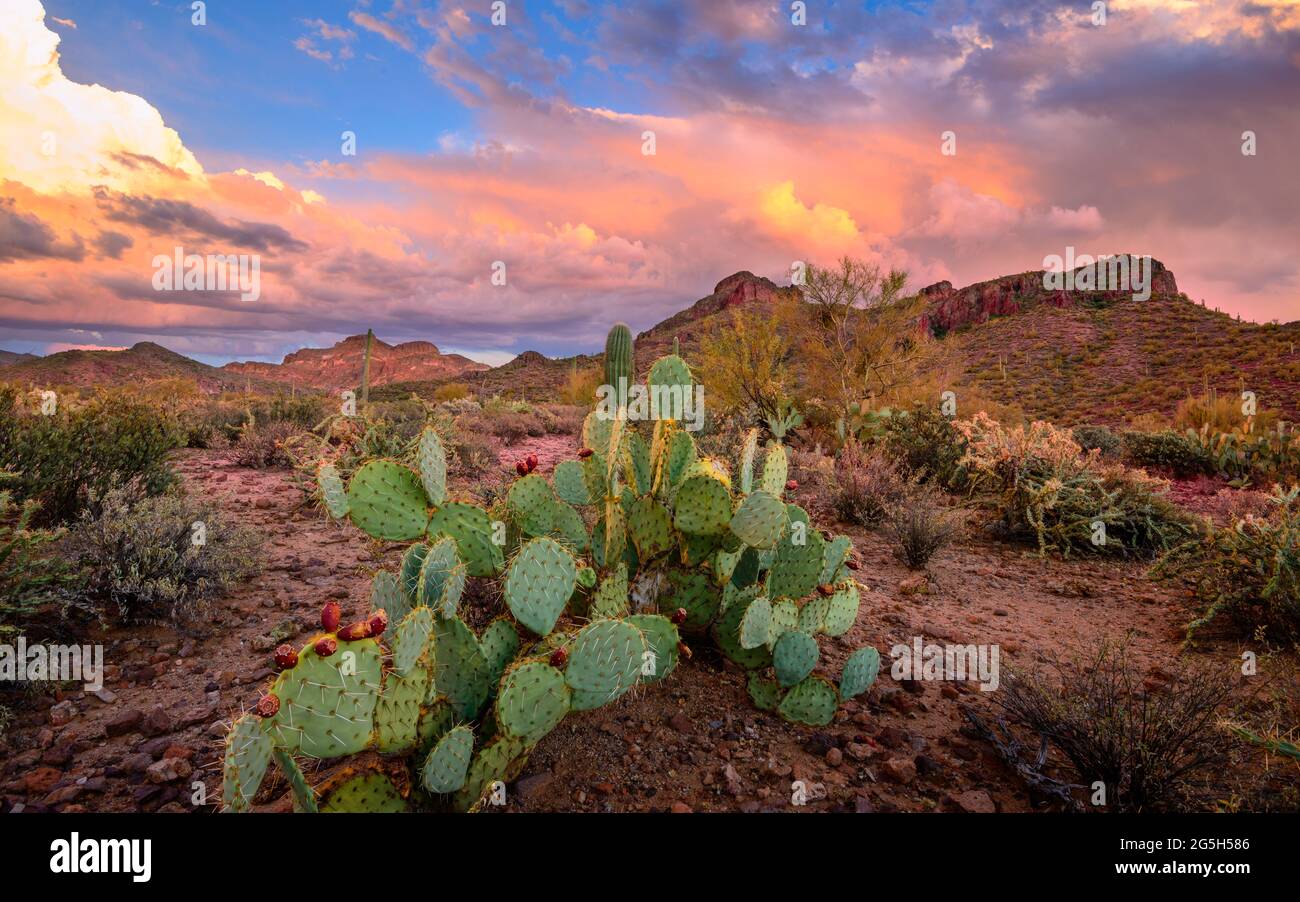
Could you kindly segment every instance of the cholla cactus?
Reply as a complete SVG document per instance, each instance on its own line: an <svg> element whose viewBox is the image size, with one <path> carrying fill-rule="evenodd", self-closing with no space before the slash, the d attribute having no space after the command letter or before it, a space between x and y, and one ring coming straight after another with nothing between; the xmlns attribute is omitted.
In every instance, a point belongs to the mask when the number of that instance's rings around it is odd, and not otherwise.
<svg viewBox="0 0 1300 902"><path fill-rule="evenodd" d="M368 461L345 486L330 466L319 471L320 496L329 512L381 540L412 542L396 572L380 571L373 580L370 618L341 628L336 605L326 605L320 633L298 651L283 645L275 654L282 671L254 710L235 721L226 743L223 802L228 811L247 811L273 759L290 785L299 811L376 811L481 807L523 769L529 753L569 712L607 705L638 685L668 677L679 662L683 636L714 640L726 656L751 671L750 693L756 704L796 723L829 724L839 703L868 689L879 667L879 654L867 647L850 656L837 685L819 673L818 635L843 636L855 622L860 604L847 538L826 540L797 505L786 503L788 460L780 441L768 443L760 469L757 431L746 437L735 479L724 462L700 457L690 435L672 420L658 420L648 440L625 418L603 419L591 414L584 425L581 456L558 464L550 481L531 471L513 483L504 501L490 512L448 495L443 441L429 428L419 438L415 469L390 460ZM460 616L461 593L469 577L500 579L507 613L476 633ZM674 356L660 359L650 370L652 384L690 384L689 366ZM297 760L341 758L310 786ZM618 351L624 327L611 334L611 347Z"/></svg>

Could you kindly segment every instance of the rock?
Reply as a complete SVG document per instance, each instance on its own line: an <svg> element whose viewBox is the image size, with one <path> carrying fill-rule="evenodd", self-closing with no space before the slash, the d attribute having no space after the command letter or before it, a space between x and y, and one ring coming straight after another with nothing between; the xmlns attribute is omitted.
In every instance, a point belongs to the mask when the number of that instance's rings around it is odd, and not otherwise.
<svg viewBox="0 0 1300 902"><path fill-rule="evenodd" d="M693 809L683 801L676 801L671 804L670 809L671 813L678 814L688 814L693 813Z"/></svg>
<svg viewBox="0 0 1300 902"><path fill-rule="evenodd" d="M837 767L843 762L843 753L837 748L833 747L826 752L825 757L826 763L832 767Z"/></svg>
<svg viewBox="0 0 1300 902"><path fill-rule="evenodd" d="M172 719L161 705L157 705L148 712L141 724L141 731L144 735L152 737L168 733L173 730Z"/></svg>
<svg viewBox="0 0 1300 902"><path fill-rule="evenodd" d="M905 785L911 784L916 779L917 773L916 765L912 758L904 757L886 759L883 766L885 775L893 781Z"/></svg>
<svg viewBox="0 0 1300 902"><path fill-rule="evenodd" d="M149 766L146 772L146 778L152 783L159 784L172 782L190 775L193 769L189 762L182 758L163 758Z"/></svg>
<svg viewBox="0 0 1300 902"><path fill-rule="evenodd" d="M864 796L856 796L854 803L854 809L855 813L874 813L875 809L870 800Z"/></svg>
<svg viewBox="0 0 1300 902"><path fill-rule="evenodd" d="M733 796L738 796L742 794L744 789L743 781L733 765L727 764L722 771L722 776L727 786L727 792Z"/></svg>
<svg viewBox="0 0 1300 902"><path fill-rule="evenodd" d="M876 736L878 742L888 748L895 749L910 747L910 735L903 729L891 725L883 728Z"/></svg>
<svg viewBox="0 0 1300 902"><path fill-rule="evenodd" d="M516 782L514 790L516 797L525 802L535 799L540 796L553 781L552 771L546 770L520 779Z"/></svg>
<svg viewBox="0 0 1300 902"><path fill-rule="evenodd" d="M848 743L845 748L847 755L854 760L860 762L865 760L871 756L872 750L869 745L862 743Z"/></svg>
<svg viewBox="0 0 1300 902"><path fill-rule="evenodd" d="M898 583L898 589L899 593L904 595L921 594L929 594L929 584L928 577L923 573L918 573L905 578Z"/></svg>
<svg viewBox="0 0 1300 902"><path fill-rule="evenodd" d="M128 710L118 714L105 723L105 735L110 738L123 735L138 730L144 719L144 714L138 710Z"/></svg>
<svg viewBox="0 0 1300 902"><path fill-rule="evenodd" d="M163 759L176 758L181 758L190 761L196 752L188 747L172 744L163 753Z"/></svg>
<svg viewBox="0 0 1300 902"><path fill-rule="evenodd" d="M953 800L961 810L970 813L995 813L997 808L987 792L983 790L970 790L954 797Z"/></svg>
<svg viewBox="0 0 1300 902"><path fill-rule="evenodd" d="M33 794L47 794L63 776L62 771L52 767L40 767L26 773L22 779L22 785L26 792Z"/></svg>
<svg viewBox="0 0 1300 902"><path fill-rule="evenodd" d="M76 800L83 792L83 787L74 784L55 789L46 796L43 800L43 804L54 806L72 802Z"/></svg>
<svg viewBox="0 0 1300 902"><path fill-rule="evenodd" d="M41 755L40 759L41 763L58 767L65 767L71 763L74 753L73 745L66 743L57 747L48 749Z"/></svg>
<svg viewBox="0 0 1300 902"><path fill-rule="evenodd" d="M71 700L66 700L52 706L48 711L47 716L50 724L55 727L59 727L64 726L72 721L76 716L78 712L74 704Z"/></svg>
<svg viewBox="0 0 1300 902"><path fill-rule="evenodd" d="M111 690L104 688L89 693L99 701L105 704L111 704L115 702L118 696Z"/></svg>
<svg viewBox="0 0 1300 902"><path fill-rule="evenodd" d="M673 714L669 719L669 725L678 732L684 734L692 732L692 725L689 719L683 714L679 712Z"/></svg>

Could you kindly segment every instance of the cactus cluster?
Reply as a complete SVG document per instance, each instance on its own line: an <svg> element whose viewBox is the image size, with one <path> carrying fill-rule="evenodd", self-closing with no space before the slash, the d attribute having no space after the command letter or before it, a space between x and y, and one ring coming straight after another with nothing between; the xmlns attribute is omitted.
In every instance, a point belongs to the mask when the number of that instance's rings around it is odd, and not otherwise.
<svg viewBox="0 0 1300 902"><path fill-rule="evenodd" d="M490 511L449 496L443 442L430 427L420 436L415 469L389 460L368 461L345 486L328 466L318 474L327 510L378 539L411 542L397 571L374 575L369 618L340 629L336 604L322 612L322 633L297 650L282 645L274 655L281 672L257 708L234 722L226 743L223 801L227 810L246 810L274 760L301 811L472 810L522 771L530 751L570 713L609 704L637 686L668 677L687 648L682 638L714 641L726 656L751 671L748 688L755 704L796 723L829 724L839 703L868 689L880 665L875 648L862 648L849 657L837 684L820 674L817 635L843 636L855 622L860 602L847 538L828 539L812 527L805 511L783 499L789 484L787 453L778 440L767 444L760 469L757 430L746 438L734 477L723 462L699 456L691 435L673 420L660 419L642 433L621 409L615 418L589 413L578 458L559 463L549 481L528 461L502 501ZM499 579L506 612L476 632L460 615L462 593L469 577ZM616 378L632 375L631 332L617 326L610 336L607 369ZM690 369L672 354L653 363L649 378L656 384L690 385ZM311 787L298 761L329 758L324 778Z"/></svg>

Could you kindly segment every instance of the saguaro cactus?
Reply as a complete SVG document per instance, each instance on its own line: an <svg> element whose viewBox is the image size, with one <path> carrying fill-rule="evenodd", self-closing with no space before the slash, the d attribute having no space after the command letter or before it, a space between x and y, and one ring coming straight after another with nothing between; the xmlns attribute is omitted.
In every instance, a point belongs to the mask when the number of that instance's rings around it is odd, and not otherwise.
<svg viewBox="0 0 1300 902"><path fill-rule="evenodd" d="M630 329L626 324L618 323L608 332L605 354L605 383L617 390L621 387L620 376L630 385L634 376L634 344Z"/></svg>

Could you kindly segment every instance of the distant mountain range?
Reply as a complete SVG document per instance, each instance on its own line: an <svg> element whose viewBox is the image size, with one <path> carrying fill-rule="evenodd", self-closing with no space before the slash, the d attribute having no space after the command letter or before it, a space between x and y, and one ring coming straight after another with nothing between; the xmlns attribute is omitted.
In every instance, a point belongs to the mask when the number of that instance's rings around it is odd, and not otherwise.
<svg viewBox="0 0 1300 902"><path fill-rule="evenodd" d="M1243 323L1181 295L1172 272L1153 260L1150 298L1136 301L1130 291L1048 290L1041 270L1005 276L957 289L945 281L921 290L925 310L916 325L944 343L958 369L953 389L965 388L1034 416L1065 423L1117 422L1144 412L1170 413L1179 400L1210 385L1223 392L1255 391L1261 406L1281 410L1292 422L1300 417L1300 321L1283 324ZM340 391L360 384L365 338L358 334L325 349L305 348L287 355L281 364L241 362L213 368L146 341L122 351L67 351L40 357L0 351L0 380L41 385L129 384L171 377L193 378L205 391L258 390ZM502 366L489 367L458 354L442 354L435 345L421 340L392 345L376 339L372 347L371 375L372 397L431 396L439 386L459 381L482 393L538 400L554 400L573 368L590 369L599 363L601 352L556 359L528 350ZM636 336L636 361L642 372L677 339L689 363L706 331L723 326L732 309L770 306L795 290L742 270L720 281L708 295Z"/></svg>

